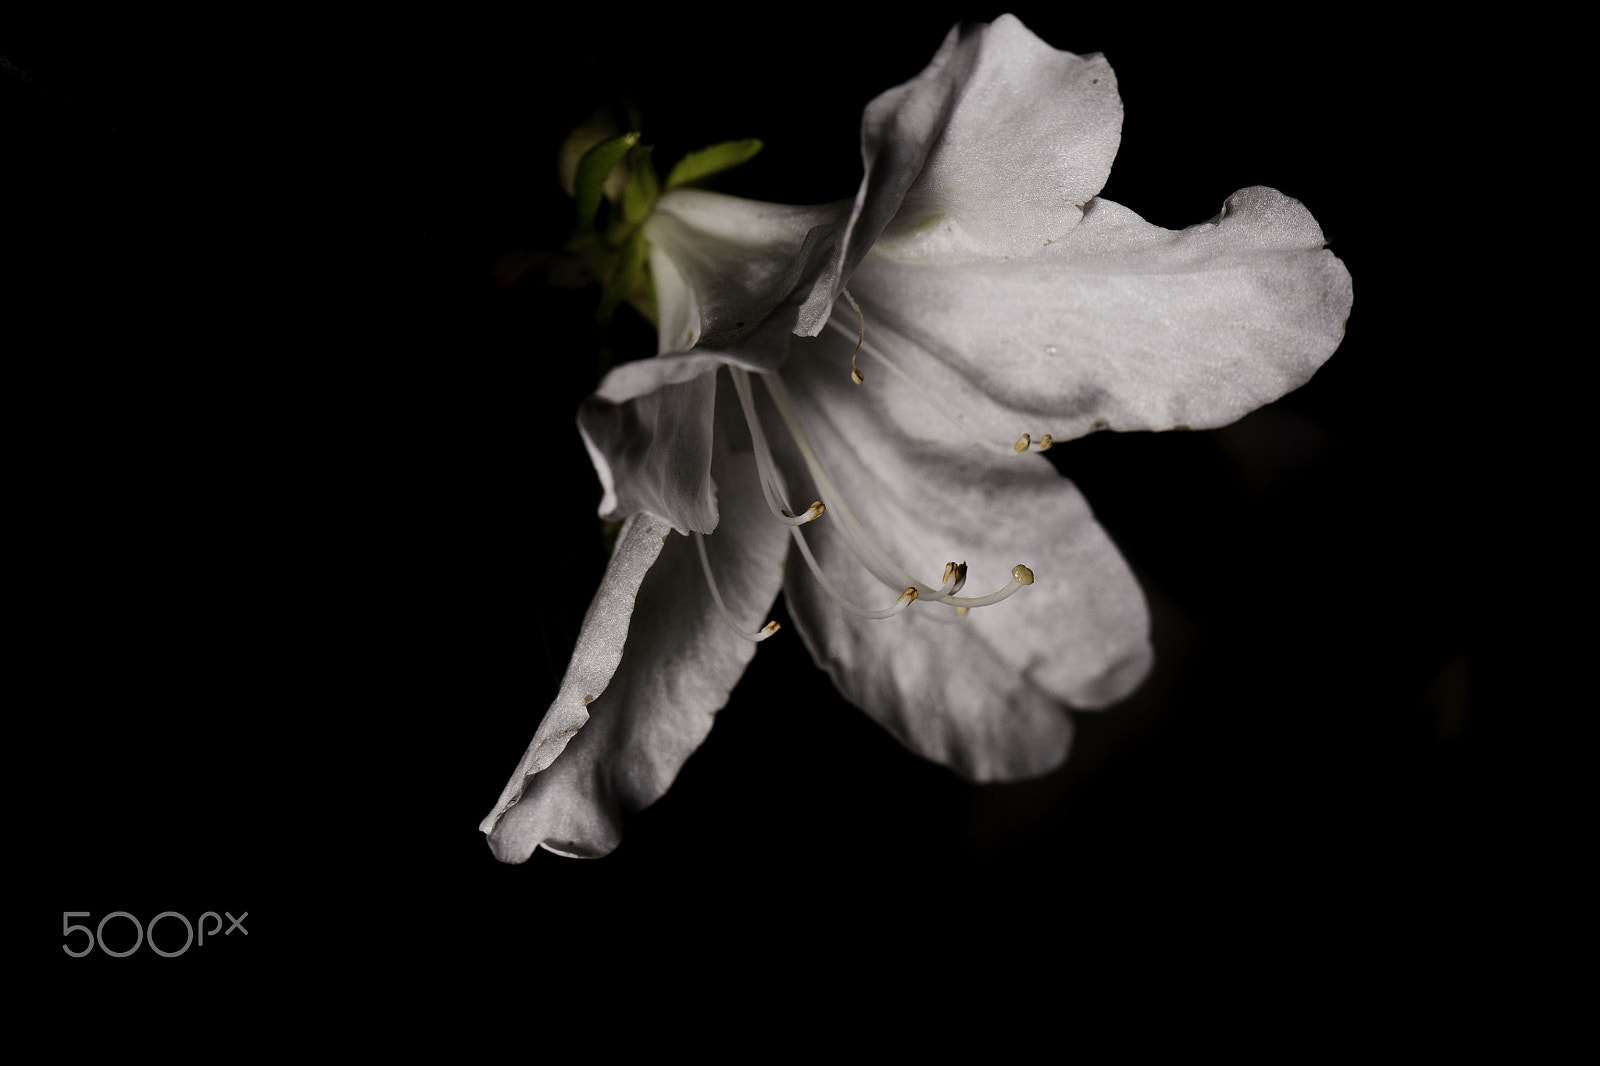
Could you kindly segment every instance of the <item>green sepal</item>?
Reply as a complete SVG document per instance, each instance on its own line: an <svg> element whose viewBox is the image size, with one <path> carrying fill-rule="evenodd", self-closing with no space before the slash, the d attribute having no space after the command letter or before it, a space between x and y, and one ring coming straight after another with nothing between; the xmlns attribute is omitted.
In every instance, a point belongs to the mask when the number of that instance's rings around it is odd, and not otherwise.
<svg viewBox="0 0 1600 1066"><path fill-rule="evenodd" d="M745 139L720 143L687 154L674 165L668 176L665 187L669 189L700 180L747 162L762 149L763 143L757 139Z"/></svg>
<svg viewBox="0 0 1600 1066"><path fill-rule="evenodd" d="M602 141L587 151L579 161L574 182L574 191L580 232L591 229L602 196L607 177L639 139L640 132L630 133Z"/></svg>
<svg viewBox="0 0 1600 1066"><path fill-rule="evenodd" d="M578 164L585 153L602 141L619 135L619 129L606 109L597 110L572 130L563 141L557 153L557 163L558 175L563 189L569 198L575 197L575 183Z"/></svg>
<svg viewBox="0 0 1600 1066"><path fill-rule="evenodd" d="M603 323L608 323L618 304L630 299L646 262L648 248L642 227L635 227L620 252L611 275L605 286L598 313L599 320Z"/></svg>
<svg viewBox="0 0 1600 1066"><path fill-rule="evenodd" d="M631 170L631 177L623 195L623 214L629 223L640 223L647 218L660 194L658 179L651 161L652 147L639 146L631 149L628 157Z"/></svg>

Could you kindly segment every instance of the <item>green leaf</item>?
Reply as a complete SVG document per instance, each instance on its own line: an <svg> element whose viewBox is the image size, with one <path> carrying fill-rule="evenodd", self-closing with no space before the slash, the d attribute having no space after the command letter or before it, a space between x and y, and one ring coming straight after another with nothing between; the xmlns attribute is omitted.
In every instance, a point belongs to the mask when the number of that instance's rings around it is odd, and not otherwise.
<svg viewBox="0 0 1600 1066"><path fill-rule="evenodd" d="M641 226L633 230L622 249L614 270L604 289L599 310L599 318L602 323L608 322L619 303L629 298L646 261L648 248Z"/></svg>
<svg viewBox="0 0 1600 1066"><path fill-rule="evenodd" d="M666 181L666 188L670 189L706 178L720 172L742 164L754 157L764 146L759 139L746 139L719 143L687 154L674 165Z"/></svg>
<svg viewBox="0 0 1600 1066"><path fill-rule="evenodd" d="M591 228L600 202L607 177L638 140L641 135L637 132L631 132L622 136L601 141L585 153L578 164L574 185L579 229L585 231Z"/></svg>
<svg viewBox="0 0 1600 1066"><path fill-rule="evenodd" d="M652 147L639 146L632 149L629 154L632 175L623 195L623 214L630 223L641 223L648 216L660 194L658 179L651 161Z"/></svg>

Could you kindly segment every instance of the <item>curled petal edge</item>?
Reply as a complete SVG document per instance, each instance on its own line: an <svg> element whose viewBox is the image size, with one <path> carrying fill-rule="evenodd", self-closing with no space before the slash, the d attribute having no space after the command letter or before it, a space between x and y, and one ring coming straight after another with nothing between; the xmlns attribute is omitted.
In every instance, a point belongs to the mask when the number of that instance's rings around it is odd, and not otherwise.
<svg viewBox="0 0 1600 1066"><path fill-rule="evenodd" d="M522 797L529 777L548 767L589 719L588 706L604 692L620 664L639 588L660 554L671 526L653 515L639 514L625 521L600 586L584 618L575 650L556 696L493 809L478 827L486 834L492 832L502 817Z"/></svg>

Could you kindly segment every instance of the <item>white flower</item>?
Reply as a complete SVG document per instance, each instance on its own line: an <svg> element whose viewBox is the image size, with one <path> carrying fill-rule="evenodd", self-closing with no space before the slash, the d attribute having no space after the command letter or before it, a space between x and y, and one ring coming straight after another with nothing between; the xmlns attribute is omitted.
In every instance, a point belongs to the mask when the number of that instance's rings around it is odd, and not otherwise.
<svg viewBox="0 0 1600 1066"><path fill-rule="evenodd" d="M564 855L598 856L617 846L623 817L657 800L704 737L750 659L780 587L805 645L842 692L913 750L977 781L1012 780L1049 772L1065 759L1073 732L1068 708L1101 709L1131 693L1151 666L1147 611L1137 582L1080 495L1037 451L1097 431L1219 427L1303 384L1338 345L1351 304L1350 278L1301 204L1265 187L1236 192L1214 220L1172 233L1098 197L1119 143L1122 105L1105 59L1054 51L1009 15L989 25L954 29L926 71L870 103L861 123L865 176L855 200L816 207L778 206L685 189L666 193L645 226L659 307L660 358L618 366L580 412L580 427L605 491L602 516L628 517L558 694L483 830L500 859L522 862L538 845Z"/></svg>

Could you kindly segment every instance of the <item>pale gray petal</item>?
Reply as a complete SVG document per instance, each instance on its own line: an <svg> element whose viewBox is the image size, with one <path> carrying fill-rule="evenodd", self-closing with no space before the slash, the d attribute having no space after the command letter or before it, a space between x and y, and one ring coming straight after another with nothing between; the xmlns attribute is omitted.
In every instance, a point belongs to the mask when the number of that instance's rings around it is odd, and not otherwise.
<svg viewBox="0 0 1600 1066"><path fill-rule="evenodd" d="M669 257L659 248L652 245L648 248L652 283L655 291L657 311L658 355L690 350L702 333L702 320L699 303L691 286Z"/></svg>
<svg viewBox="0 0 1600 1066"><path fill-rule="evenodd" d="M828 578L859 606L881 609L901 590L877 578L846 548L842 532L846 507L911 577L936 589L946 562L968 562L967 597L985 594L1004 586L1017 562L1032 568L1035 582L999 604L977 608L958 619L948 606L918 602L900 616L876 621L851 614L826 595L798 557L791 559L785 597L813 655L845 695L916 752L975 780L1010 780L1048 772L1065 759L1072 727L1064 704L1086 709L1104 707L1130 694L1150 669L1149 618L1140 586L1077 490L1040 455L996 455L982 450L933 448L907 438L877 415L865 388L802 357L802 341L783 375L838 494L817 490L829 511L804 529Z"/></svg>
<svg viewBox="0 0 1600 1066"><path fill-rule="evenodd" d="M619 532L613 552L601 584L586 613L575 650L557 694L496 805L479 828L490 833L503 814L521 799L529 776L547 768L591 717L587 707L606 691L621 660L640 586L662 552L664 542L671 532L667 523L648 514L629 517Z"/></svg>
<svg viewBox="0 0 1600 1066"><path fill-rule="evenodd" d="M489 834L490 847L502 861L524 862L538 845L568 857L597 857L617 846L624 818L654 802L666 791L686 759L701 744L758 646L744 639L717 613L700 565L693 535L682 536L653 521L648 530L665 537L659 557L639 588L619 665L599 696L588 704L589 721L551 764L528 779L520 801L506 811ZM705 546L726 606L753 635L765 623L780 586L787 539L784 525L768 520L756 488L754 464L749 455L726 455L719 450L715 470L721 489L722 525Z"/></svg>
<svg viewBox="0 0 1600 1066"><path fill-rule="evenodd" d="M1302 385L1338 346L1353 299L1349 273L1324 245L1323 233L1303 205L1271 189L1249 188L1231 196L1217 219L1177 232L1165 230L1106 200L1092 200L1080 225L1036 257L947 264L899 262L872 254L851 283L867 316L864 366L885 413L916 439L1004 448L1024 433L1061 441L1101 429L1152 430L1220 427ZM848 359L854 328L833 330L830 360Z"/></svg>
<svg viewBox="0 0 1600 1066"><path fill-rule="evenodd" d="M710 532L717 528L718 512L711 470L715 370L721 361L706 355L689 354L628 362L612 370L580 408L577 425L603 489L599 515L610 520L644 512L666 519L676 530Z"/></svg>
<svg viewBox="0 0 1600 1066"><path fill-rule="evenodd" d="M774 367L784 356L782 340L794 327L800 301L811 292L816 277L834 266L850 208L850 202L801 207L753 201L697 189L675 189L662 196L645 226L653 270L663 257L670 261L670 312L661 317L663 350L740 348L746 357ZM783 327L770 335L776 345L752 345L752 335L770 319L778 319ZM682 313L678 285L686 290L693 313Z"/></svg>
<svg viewBox="0 0 1600 1066"><path fill-rule="evenodd" d="M604 492L598 513L609 520L645 511L666 519L679 532L713 532L718 520L716 484L712 476L713 421L716 405L715 370L724 365L759 371L775 365L773 360L749 353L789 346L790 334L782 326L768 323L735 350L677 352L623 364L613 369L580 408L577 425Z"/></svg>
<svg viewBox="0 0 1600 1066"><path fill-rule="evenodd" d="M1103 188L1119 145L1123 111L1113 71L1102 55L1079 56L1051 48L1008 14L986 28L980 39L975 63L960 89L956 104L902 204L873 247L900 258L980 258L1033 255L1077 224L1081 207Z"/></svg>
<svg viewBox="0 0 1600 1066"><path fill-rule="evenodd" d="M817 286L801 316L799 333L816 334L839 290L875 242L903 256L979 257L1032 255L1078 223L1080 207L1103 187L1120 141L1122 108L1112 70L1101 55L1079 56L1049 47L1014 17L1006 14L989 25L956 26L926 69L909 82L881 94L868 105L862 120L862 151L866 170L832 287Z"/></svg>

